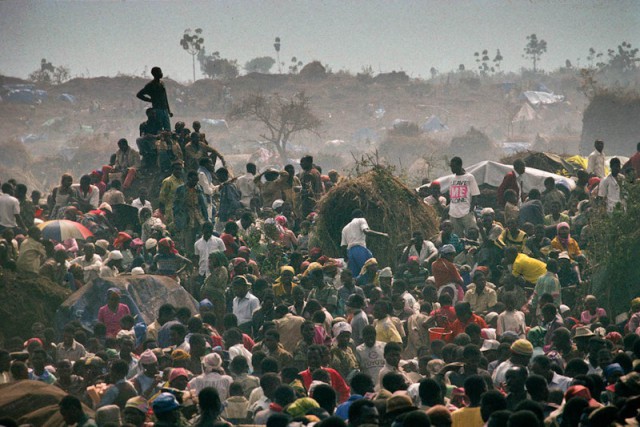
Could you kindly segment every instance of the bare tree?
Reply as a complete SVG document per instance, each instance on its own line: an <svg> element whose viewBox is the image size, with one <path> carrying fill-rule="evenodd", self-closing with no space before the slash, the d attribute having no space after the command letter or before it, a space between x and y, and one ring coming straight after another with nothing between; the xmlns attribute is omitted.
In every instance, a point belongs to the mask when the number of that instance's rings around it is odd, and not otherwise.
<svg viewBox="0 0 640 427"><path fill-rule="evenodd" d="M321 121L310 108L310 99L302 91L290 98L286 98L276 94L269 96L258 94L251 95L245 99L238 105L234 106L228 116L229 120L245 119L260 122L266 127L266 131L259 136L273 144L282 159L286 159L287 145L294 134L307 131L317 135Z"/></svg>

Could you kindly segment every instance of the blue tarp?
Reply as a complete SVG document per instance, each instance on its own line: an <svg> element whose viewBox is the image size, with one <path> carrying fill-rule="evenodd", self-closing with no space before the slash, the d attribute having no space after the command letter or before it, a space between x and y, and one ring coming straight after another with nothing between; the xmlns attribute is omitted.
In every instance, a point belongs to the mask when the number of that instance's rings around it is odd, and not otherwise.
<svg viewBox="0 0 640 427"><path fill-rule="evenodd" d="M58 99L67 102L71 104L75 104L77 102L76 97L72 95L67 93L64 93L60 95L59 94Z"/></svg>
<svg viewBox="0 0 640 427"><path fill-rule="evenodd" d="M127 305L135 319L136 324L141 323L148 325L152 323L157 317L159 307L163 304L170 303L177 307L188 307L193 314L197 313L198 307L196 300L179 284L174 280L166 276L148 275L141 275L135 276L125 275L113 278L103 279L98 278L82 287L71 295L60 307L56 313L55 322L57 330L61 331L68 322L75 320L79 320L83 327L91 331L97 320L99 308L107 303L107 289L112 288L118 288L122 294L121 302Z"/></svg>
<svg viewBox="0 0 640 427"><path fill-rule="evenodd" d="M18 84L14 85L3 85L3 89L7 91L4 99L9 102L32 104L40 102L48 97L47 91L41 90L35 90L34 85L22 84Z"/></svg>

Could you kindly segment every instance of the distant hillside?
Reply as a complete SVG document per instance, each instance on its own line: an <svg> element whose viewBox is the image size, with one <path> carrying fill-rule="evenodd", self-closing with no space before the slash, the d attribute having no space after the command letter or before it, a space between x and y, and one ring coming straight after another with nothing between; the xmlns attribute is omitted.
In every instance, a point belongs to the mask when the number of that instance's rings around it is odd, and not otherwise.
<svg viewBox="0 0 640 427"><path fill-rule="evenodd" d="M289 156L296 159L303 152L314 153L327 168L349 169L353 155L377 148L397 118L421 125L433 114L448 128L440 132L423 134L416 141L429 140L428 147L444 147L456 136L464 135L472 126L496 142L508 141L533 142L537 134L564 141L576 141L576 146L555 146L558 151L575 151L582 127L582 113L587 103L587 98L578 91L579 79L573 69L532 78L514 75L480 78L471 72L451 73L427 81L407 78L400 73L391 73L374 77L341 73L318 76L249 74L230 81L200 80L187 87L173 81L166 81L175 121L185 121L190 128L193 120L224 119L231 104L252 93L277 93L288 96L302 90L311 97L313 109L323 122L319 136L305 134L293 142L300 149ZM37 105L0 102L0 144L10 146L21 142L33 158L56 157L33 175L47 175L44 186L57 182L60 170L65 169L77 173L101 166L116 149L116 140L125 136L133 145L138 132L138 124L144 120L145 104L135 98L135 93L147 82L144 78L123 76L112 78L73 79L61 85L36 87L47 91L47 98ZM229 155L249 155L257 150L261 128L255 122L229 122L229 130L203 127L210 142ZM525 103L521 92L536 89L541 85L566 98L561 104L536 108L535 121L512 123L512 119ZM386 146L387 161L398 164L403 156ZM8 77L0 77L1 84L27 83ZM11 167L0 160L0 179L4 176ZM377 141L358 136L364 133L377 136ZM324 143L340 139L345 143L337 146ZM82 156L75 156L87 144L90 149ZM76 102L72 103L63 94L70 94ZM416 151L420 153L421 143L416 142Z"/></svg>

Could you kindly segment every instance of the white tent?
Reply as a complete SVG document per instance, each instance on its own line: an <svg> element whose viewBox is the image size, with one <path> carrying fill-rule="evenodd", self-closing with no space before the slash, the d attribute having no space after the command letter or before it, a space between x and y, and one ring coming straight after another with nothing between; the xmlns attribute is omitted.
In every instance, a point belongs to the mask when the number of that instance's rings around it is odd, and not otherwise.
<svg viewBox="0 0 640 427"><path fill-rule="evenodd" d="M512 123L531 121L536 120L538 117L536 111L527 103L523 103L522 107L519 110L512 119Z"/></svg>
<svg viewBox="0 0 640 427"><path fill-rule="evenodd" d="M437 115L431 115L421 126L421 130L424 132L437 132L441 131L448 130L448 127L444 124L442 122Z"/></svg>
<svg viewBox="0 0 640 427"><path fill-rule="evenodd" d="M562 102L564 100L564 96L551 93L536 91L525 91L522 95L531 105L536 106L540 104L548 105Z"/></svg>
<svg viewBox="0 0 640 427"><path fill-rule="evenodd" d="M497 188L502 182L505 175L513 169L512 165L507 165L492 161L483 161L467 167L465 167L466 171L474 176L479 186L485 184ZM542 191L544 188L544 180L548 177L553 177L557 185L561 184L570 190L574 189L576 185L574 181L570 178L529 167L527 166L523 182L523 192L528 193L531 189L536 188ZM454 175L452 174L438 178L442 192L447 192Z"/></svg>

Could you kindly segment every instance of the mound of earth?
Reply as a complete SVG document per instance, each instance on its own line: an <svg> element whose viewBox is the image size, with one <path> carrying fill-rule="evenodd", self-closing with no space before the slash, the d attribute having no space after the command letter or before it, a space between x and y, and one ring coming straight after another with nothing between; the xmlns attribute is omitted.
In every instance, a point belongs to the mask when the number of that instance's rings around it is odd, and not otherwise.
<svg viewBox="0 0 640 427"><path fill-rule="evenodd" d="M606 93L594 96L594 97L583 113L583 125L580 146L580 154L586 155L593 151L594 140L599 139L605 141L605 153L613 155L629 155L634 152L640 131L640 122L638 118L640 114L640 95L618 95L611 93Z"/></svg>
<svg viewBox="0 0 640 427"><path fill-rule="evenodd" d="M58 405L61 399L68 394L57 387L37 381L24 380L18 382L0 385L0 414L5 417L9 417L15 420L21 425L29 425L45 427L62 427L66 425L59 411ZM92 418L95 412L83 404L83 411Z"/></svg>
<svg viewBox="0 0 640 427"><path fill-rule="evenodd" d="M327 74L324 66L318 61L314 61L305 65L301 70L299 74L302 78L307 79L320 79L325 78Z"/></svg>
<svg viewBox="0 0 640 427"><path fill-rule="evenodd" d="M324 253L329 256L338 257L344 256L340 250L342 228L351 221L351 214L354 209L362 209L371 229L388 233L389 239L374 237L368 239L367 245L382 266L395 266L399 245L405 246L414 231L422 231L424 236L432 236L438 232L438 219L432 208L424 204L420 197L405 185L387 169L382 167L376 167L372 170L356 178L346 180L333 188L320 200L318 208L318 238L322 244Z"/></svg>
<svg viewBox="0 0 640 427"><path fill-rule="evenodd" d="M71 294L70 290L64 288L44 277L38 276L27 278L21 277L10 271L1 271L0 276L0 301L4 301L0 306L0 341L17 336L24 338L30 338L32 323L39 322L50 324L60 304Z"/></svg>
<svg viewBox="0 0 640 427"><path fill-rule="evenodd" d="M495 150L494 144L486 134L472 126L464 135L452 138L451 142L448 148L447 152L453 156L460 156L463 160L465 165L470 165L486 159L494 158Z"/></svg>

